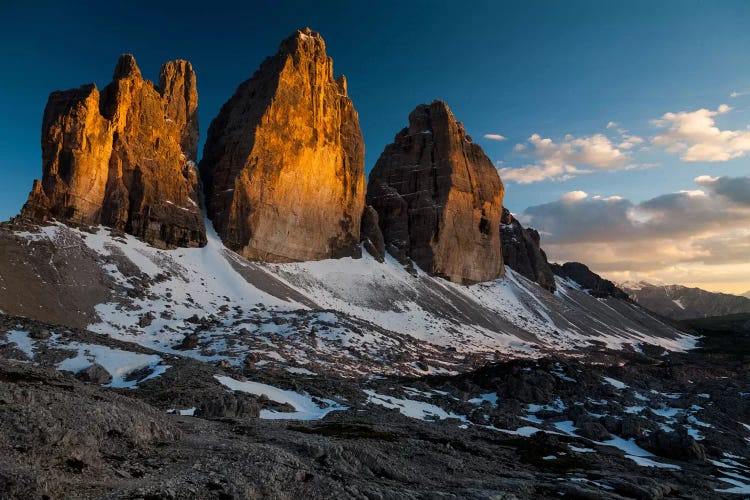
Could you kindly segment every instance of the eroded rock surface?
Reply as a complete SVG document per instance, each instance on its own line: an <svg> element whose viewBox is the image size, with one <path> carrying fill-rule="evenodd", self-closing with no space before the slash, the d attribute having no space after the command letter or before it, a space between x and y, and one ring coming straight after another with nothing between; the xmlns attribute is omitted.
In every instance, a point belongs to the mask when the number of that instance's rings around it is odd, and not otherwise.
<svg viewBox="0 0 750 500"><path fill-rule="evenodd" d="M241 84L210 126L201 166L207 197L208 213L225 244L247 258L273 262L316 260L359 254L360 219L365 197L364 164L364 147L357 114L348 95L344 76L334 79L332 61L326 54L324 41L318 33L304 28L283 41L277 54L265 60L252 78Z"/></svg>
<svg viewBox="0 0 750 500"><path fill-rule="evenodd" d="M493 164L478 145L474 144L444 102L435 100L431 105L420 105L409 115L409 126L397 134L394 142L386 147L371 172L366 201L376 209L388 251L401 260L412 259L426 272L462 283L480 282L494 279L503 275L503 263L499 233L504 187Z"/></svg>
<svg viewBox="0 0 750 500"><path fill-rule="evenodd" d="M205 229L200 208L200 188L195 164L198 138L197 95L195 74L189 62L180 60L168 62L162 68L158 86L144 79L132 55L123 55L118 62L111 83L100 92L93 83L76 89L52 92L44 113L42 129L43 178L35 181L30 196L21 214L36 220L55 219L85 225L103 224L135 235L156 246L165 248L202 246L206 243Z"/></svg>
<svg viewBox="0 0 750 500"><path fill-rule="evenodd" d="M525 277L537 283L544 288L550 291L555 291L556 287L552 270L549 265L546 254L540 247L540 234L532 228L524 228L521 224L507 209L503 208L503 214L501 224L501 240L504 263Z"/></svg>

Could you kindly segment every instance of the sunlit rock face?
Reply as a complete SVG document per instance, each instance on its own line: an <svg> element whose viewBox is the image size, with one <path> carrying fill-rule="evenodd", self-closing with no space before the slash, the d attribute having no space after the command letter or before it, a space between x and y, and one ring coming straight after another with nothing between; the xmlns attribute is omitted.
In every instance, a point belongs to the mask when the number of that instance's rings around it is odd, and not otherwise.
<svg viewBox="0 0 750 500"><path fill-rule="evenodd" d="M420 105L409 115L409 125L396 136L394 142L386 147L370 174L366 202L375 208L388 251L402 261L413 260L423 271L461 283L473 283L491 280L502 276L504 271L499 231L501 217L504 188L495 168L480 146L475 145L444 102L435 100L431 105Z"/></svg>
<svg viewBox="0 0 750 500"><path fill-rule="evenodd" d="M200 208L200 186L195 164L198 138L197 95L195 74L189 62L177 60L162 66L159 85L143 79L133 56L124 54L117 63L112 82L99 92L94 83L72 90L54 92L50 95L43 118L42 139L43 177L35 183L21 214L37 220L55 219L75 223L91 225L103 224L139 237L156 246L165 248L201 246L206 243L205 229Z"/></svg>
<svg viewBox="0 0 750 500"><path fill-rule="evenodd" d="M201 166L209 214L217 231L226 245L249 259L277 262L316 260L356 255L359 251L360 224L365 194L364 167L364 147L357 114L349 97L344 77L334 79L332 61L326 54L324 41L318 33L304 28L283 41L277 54L265 60L252 78L241 84L210 125Z"/></svg>

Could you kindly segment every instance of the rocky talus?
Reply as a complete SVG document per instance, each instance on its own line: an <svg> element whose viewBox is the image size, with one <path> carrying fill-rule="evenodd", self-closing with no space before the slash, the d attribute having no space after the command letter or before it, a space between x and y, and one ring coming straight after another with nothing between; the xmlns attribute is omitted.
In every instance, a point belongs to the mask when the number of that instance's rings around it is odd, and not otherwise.
<svg viewBox="0 0 750 500"><path fill-rule="evenodd" d="M494 279L503 275L503 259L499 235L504 189L495 167L479 146L473 142L444 102L436 100L429 105L420 105L409 115L409 126L397 134L394 142L386 147L371 172L366 201L377 210L387 250L402 261L412 260L426 272L462 283L480 282Z"/></svg>
<svg viewBox="0 0 750 500"><path fill-rule="evenodd" d="M540 247L540 234L532 228L524 228L521 224L507 209L503 208L503 212L500 230L503 258L505 264L527 278L537 283L542 287L550 291L555 291L556 287L552 270L549 265L546 254Z"/></svg>
<svg viewBox="0 0 750 500"><path fill-rule="evenodd" d="M189 62L180 60L168 62L162 66L158 86L144 79L132 55L122 55L118 62L111 83L100 92L94 84L51 93L44 113L41 142L43 166L42 179L35 182L21 215L37 220L53 219L84 225L105 225L140 237L154 246L166 248L202 246L206 243L205 229L200 208L200 186L195 164L198 138L197 95L195 74Z"/></svg>
<svg viewBox="0 0 750 500"><path fill-rule="evenodd" d="M210 125L201 167L207 198L208 213L225 244L247 258L275 262L317 260L359 254L360 222L365 200L364 147L357 114L349 97L344 76L334 79L332 61L327 55L322 37L309 29L302 29L283 41L277 54L265 60L253 77L241 84Z"/></svg>

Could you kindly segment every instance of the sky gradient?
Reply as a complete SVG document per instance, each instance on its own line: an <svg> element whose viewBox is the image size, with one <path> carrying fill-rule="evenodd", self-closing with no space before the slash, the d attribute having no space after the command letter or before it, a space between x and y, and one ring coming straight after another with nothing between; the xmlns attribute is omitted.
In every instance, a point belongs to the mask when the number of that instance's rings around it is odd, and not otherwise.
<svg viewBox="0 0 750 500"><path fill-rule="evenodd" d="M323 2L245 2L205 8L205 4L150 2L109 3L57 2L29 7L0 0L4 29L0 31L0 152L0 220L17 214L35 177L41 177L40 127L48 93L94 81L101 88L109 82L119 54L133 52L145 77L156 80L161 63L174 58L190 59L197 73L202 138L220 107L296 27L308 26L324 35L336 74L345 74L365 138L368 173L383 148L406 123L408 114L417 104L443 98L497 166L506 185L506 205L525 222L541 230L544 245L553 261L580 260L610 278L674 282L735 293L750 290L750 189L745 182L750 173L750 2L669 1L473 2Z"/></svg>

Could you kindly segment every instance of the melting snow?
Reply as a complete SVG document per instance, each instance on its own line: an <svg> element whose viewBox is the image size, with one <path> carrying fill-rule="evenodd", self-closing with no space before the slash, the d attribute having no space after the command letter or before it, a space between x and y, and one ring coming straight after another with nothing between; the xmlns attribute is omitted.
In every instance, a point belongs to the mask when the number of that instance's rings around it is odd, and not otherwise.
<svg viewBox="0 0 750 500"><path fill-rule="evenodd" d="M85 344L72 342L70 343L54 345L54 348L77 351L76 356L64 360L57 365L57 369L77 373L86 369L94 363L101 365L112 377L112 382L107 386L122 388L134 388L139 383L157 377L165 372L170 366L160 364L162 360L161 356L136 353L94 344ZM151 369L151 374L141 380L125 380L130 373L147 367Z"/></svg>
<svg viewBox="0 0 750 500"><path fill-rule="evenodd" d="M626 454L625 456L630 459L637 463L638 465L646 467L653 467L670 469L677 470L681 470L680 466L672 464L657 462L646 457L630 455Z"/></svg>
<svg viewBox="0 0 750 500"><path fill-rule="evenodd" d="M611 385L618 389L623 389L629 387L628 385L618 380L608 377L603 377L604 380Z"/></svg>
<svg viewBox="0 0 750 500"><path fill-rule="evenodd" d="M466 417L447 412L440 407L424 402L406 399L402 399L391 396L383 395L379 394L372 390L363 391L369 396L367 402L388 408L394 409L398 409L400 413L408 417L423 420L429 420L455 418L466 422Z"/></svg>
<svg viewBox="0 0 750 500"><path fill-rule="evenodd" d="M279 412L272 410L261 410L259 418L266 419L319 420L332 411L344 411L348 408L328 399L314 398L305 392L301 394L294 391L281 389L265 384L249 381L239 381L229 377L216 375L215 377L221 384L230 389L259 396L265 396L272 401L283 404L288 404L295 408L295 412Z"/></svg>
<svg viewBox="0 0 750 500"><path fill-rule="evenodd" d="M586 453L595 452L595 450L591 448L582 447L578 447L573 445L569 445L569 447L572 451L580 453Z"/></svg>
<svg viewBox="0 0 750 500"><path fill-rule="evenodd" d="M14 343L18 349L22 351L29 359L34 359L33 344L33 340L29 337L29 333L25 331L12 330L7 333L7 337L8 343Z"/></svg>
<svg viewBox="0 0 750 500"><path fill-rule="evenodd" d="M481 394L479 397L468 400L469 403L480 405L484 402L489 402L492 406L497 407L498 405L498 398L497 393L491 392L493 393L489 393Z"/></svg>

